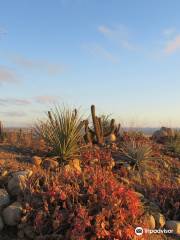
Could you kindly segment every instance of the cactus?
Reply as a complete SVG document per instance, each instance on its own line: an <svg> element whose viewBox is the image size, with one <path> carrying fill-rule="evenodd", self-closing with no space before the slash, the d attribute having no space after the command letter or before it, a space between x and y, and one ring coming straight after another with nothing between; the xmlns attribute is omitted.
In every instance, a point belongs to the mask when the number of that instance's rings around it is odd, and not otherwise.
<svg viewBox="0 0 180 240"><path fill-rule="evenodd" d="M0 122L0 141L3 141L4 136L3 125L1 121Z"/></svg>
<svg viewBox="0 0 180 240"><path fill-rule="evenodd" d="M85 134L84 138L87 143L96 143L100 145L101 145L104 143L105 139L106 138L113 134L114 134L116 138L119 134L120 127L120 123L117 127L114 119L111 120L110 125L108 128L108 130L104 131L106 129L103 129L102 122L101 118L96 116L95 107L93 104L91 107L91 111L93 126L93 130L88 126L89 124L88 120L85 120L84 122L85 130Z"/></svg>

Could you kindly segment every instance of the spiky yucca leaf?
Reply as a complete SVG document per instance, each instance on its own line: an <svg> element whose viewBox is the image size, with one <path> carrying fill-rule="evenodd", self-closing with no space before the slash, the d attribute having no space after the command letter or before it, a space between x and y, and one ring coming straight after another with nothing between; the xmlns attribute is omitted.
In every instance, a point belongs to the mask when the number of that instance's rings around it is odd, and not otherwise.
<svg viewBox="0 0 180 240"><path fill-rule="evenodd" d="M122 148L122 153L126 156L130 163L134 165L134 168L140 168L141 165L144 164L145 161L152 159L151 154L152 156L152 150L151 146L150 146L146 144L139 143L133 140L132 140L129 142L124 144Z"/></svg>
<svg viewBox="0 0 180 240"><path fill-rule="evenodd" d="M59 156L62 161L67 161L72 158L76 156L77 156L79 145L78 147L78 142L80 141L82 136L81 133L83 125L83 123L78 115L76 110L74 111L70 109L65 107L62 108L58 107L54 107L56 108L50 111L52 112L48 112L46 121L42 121L38 124L37 129L37 131L39 134L44 140L52 149L54 153L58 156Z"/></svg>

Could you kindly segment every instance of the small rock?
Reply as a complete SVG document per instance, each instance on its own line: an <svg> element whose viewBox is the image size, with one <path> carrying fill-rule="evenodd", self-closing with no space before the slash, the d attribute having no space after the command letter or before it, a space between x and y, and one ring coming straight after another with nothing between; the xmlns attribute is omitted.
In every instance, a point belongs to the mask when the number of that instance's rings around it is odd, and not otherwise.
<svg viewBox="0 0 180 240"><path fill-rule="evenodd" d="M174 137L175 135L175 133L173 129L165 127L162 127L161 129L154 132L152 136L152 138L156 141L160 143L164 143L165 141L166 140L171 137Z"/></svg>
<svg viewBox="0 0 180 240"><path fill-rule="evenodd" d="M4 226L4 225L1 215L0 217L0 232L3 230Z"/></svg>
<svg viewBox="0 0 180 240"><path fill-rule="evenodd" d="M3 170L1 174L2 177L4 177L8 175L8 171L7 170Z"/></svg>
<svg viewBox="0 0 180 240"><path fill-rule="evenodd" d="M152 214L155 220L156 224L156 228L162 228L165 224L166 223L165 218L162 214L158 212L155 212Z"/></svg>
<svg viewBox="0 0 180 240"><path fill-rule="evenodd" d="M46 158L43 162L42 164L45 169L54 170L58 167L59 163L56 161L52 159L48 158Z"/></svg>
<svg viewBox="0 0 180 240"><path fill-rule="evenodd" d="M13 178L15 176L23 176L28 178L32 176L33 173L32 170L26 169L28 170L14 172L12 174Z"/></svg>
<svg viewBox="0 0 180 240"><path fill-rule="evenodd" d="M66 171L75 171L81 173L82 169L81 171L80 160L78 159L72 159L74 160L70 160L69 162L70 163L66 165L65 168Z"/></svg>
<svg viewBox="0 0 180 240"><path fill-rule="evenodd" d="M0 189L0 210L5 206L9 204L10 202L10 200L9 195L5 189Z"/></svg>
<svg viewBox="0 0 180 240"><path fill-rule="evenodd" d="M147 213L144 217L144 222L147 226L149 229L155 229L156 226L154 217L152 215L148 214Z"/></svg>
<svg viewBox="0 0 180 240"><path fill-rule="evenodd" d="M14 203L10 205L6 208L4 209L2 213L4 221L8 226L16 226L19 222L21 220L22 206L19 202L14 202Z"/></svg>
<svg viewBox="0 0 180 240"><path fill-rule="evenodd" d="M179 186L180 185L180 176L174 178L175 184L176 182Z"/></svg>
<svg viewBox="0 0 180 240"><path fill-rule="evenodd" d="M173 230L173 234L175 234L180 235L180 221L167 221L166 224L167 229L172 230Z"/></svg>
<svg viewBox="0 0 180 240"><path fill-rule="evenodd" d="M99 163L99 161L96 157L95 159L90 160L90 165L92 165L92 166Z"/></svg>
<svg viewBox="0 0 180 240"><path fill-rule="evenodd" d="M13 196L17 196L21 193L23 192L26 187L26 182L27 178L22 175L17 175L13 177L9 180L8 185L8 189L9 193Z"/></svg>
<svg viewBox="0 0 180 240"><path fill-rule="evenodd" d="M37 166L40 166L42 162L42 158L38 156L34 156L32 159L33 164Z"/></svg>
<svg viewBox="0 0 180 240"><path fill-rule="evenodd" d="M114 133L112 133L111 135L110 133L109 140L111 142L115 142L116 141L116 137Z"/></svg>

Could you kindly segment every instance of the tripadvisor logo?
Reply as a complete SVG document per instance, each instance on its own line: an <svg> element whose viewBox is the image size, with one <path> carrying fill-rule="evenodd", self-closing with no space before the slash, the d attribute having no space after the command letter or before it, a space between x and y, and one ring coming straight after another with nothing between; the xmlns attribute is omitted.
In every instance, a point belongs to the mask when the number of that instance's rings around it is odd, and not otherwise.
<svg viewBox="0 0 180 240"><path fill-rule="evenodd" d="M135 234L139 236L143 234L143 228L139 227L138 226L135 230Z"/></svg>

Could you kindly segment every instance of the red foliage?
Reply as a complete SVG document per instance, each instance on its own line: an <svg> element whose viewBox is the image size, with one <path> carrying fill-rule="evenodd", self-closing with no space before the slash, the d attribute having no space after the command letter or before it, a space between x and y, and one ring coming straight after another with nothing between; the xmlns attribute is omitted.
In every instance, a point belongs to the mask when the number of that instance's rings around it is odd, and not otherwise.
<svg viewBox="0 0 180 240"><path fill-rule="evenodd" d="M28 197L29 203L30 201L31 211L28 217L29 224L35 223L34 224L37 235L53 234L55 232L63 236L63 239L79 240L92 239L115 239L130 240L134 235L134 228L138 219L140 218L142 206L139 199L135 193L119 183L111 171L104 169L99 166L92 167L88 167L85 167L83 173L78 175L71 173L61 172L55 176L51 176L49 181L39 188L35 185L32 195L32 185L31 188L31 193Z"/></svg>
<svg viewBox="0 0 180 240"><path fill-rule="evenodd" d="M153 201L155 200L157 204L161 208L162 212L166 217L166 219L175 220L180 220L180 190L178 185L172 184L168 183L170 184L165 184L152 186L152 188L146 192L146 193L151 201Z"/></svg>

